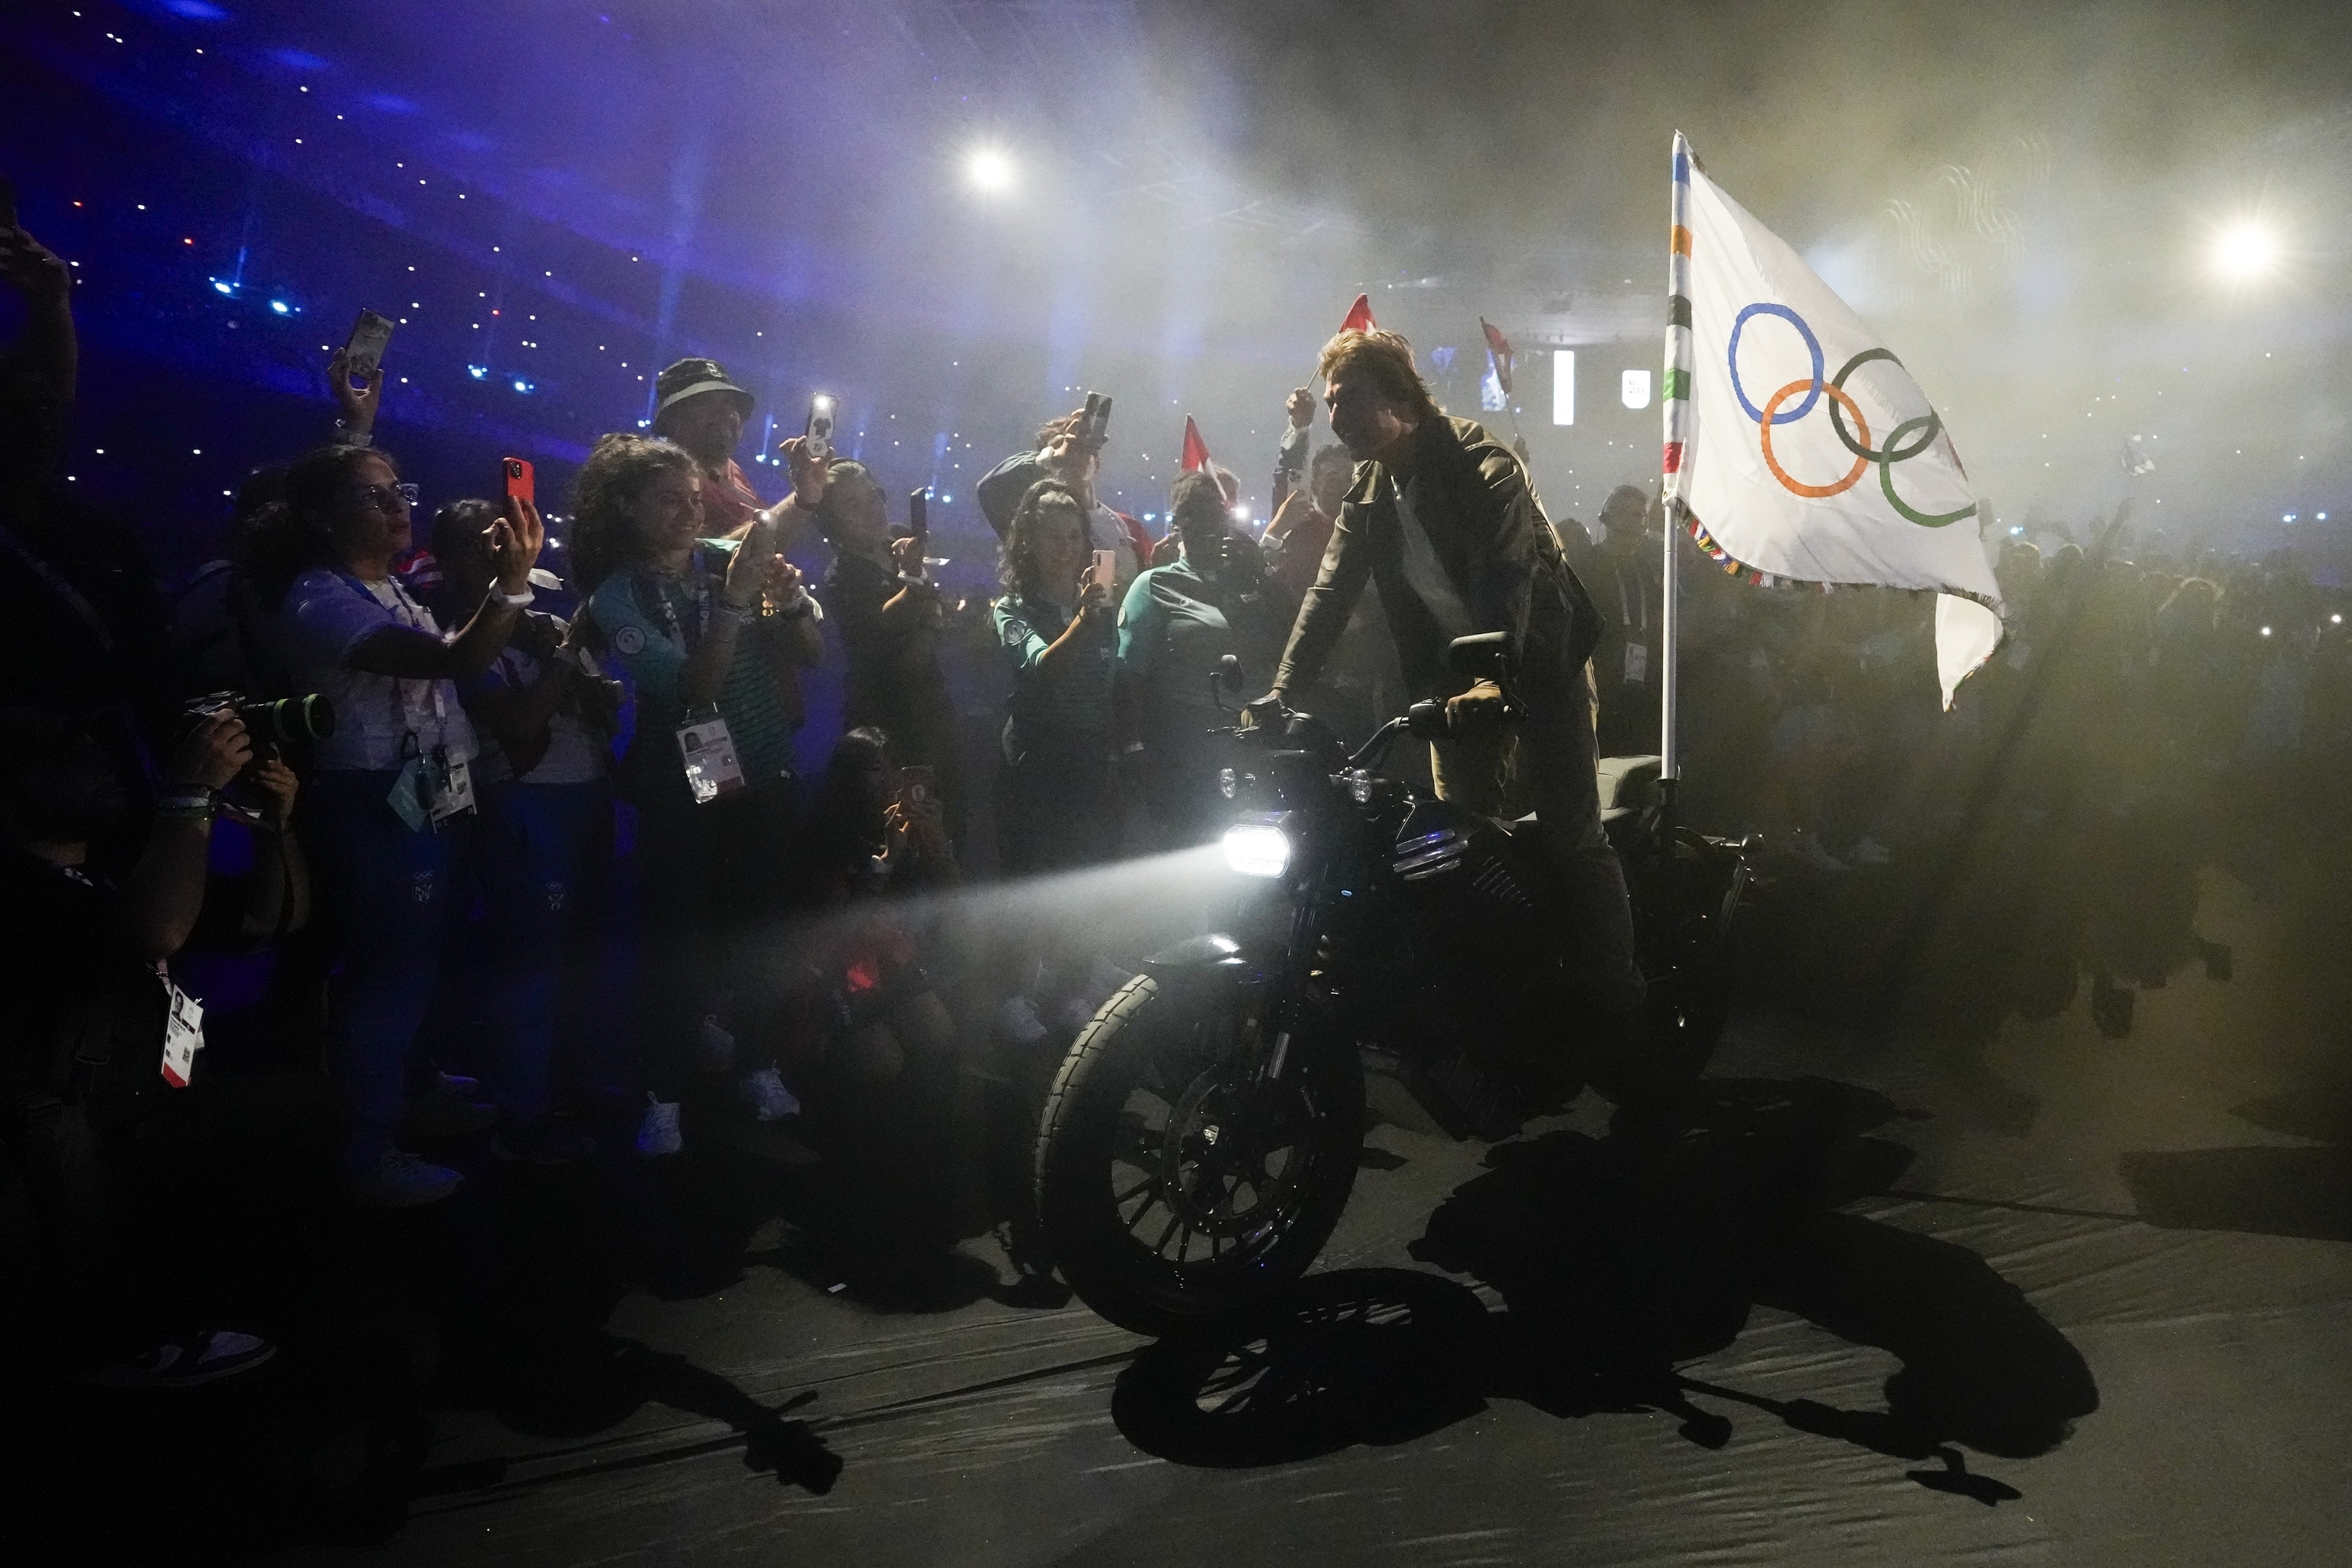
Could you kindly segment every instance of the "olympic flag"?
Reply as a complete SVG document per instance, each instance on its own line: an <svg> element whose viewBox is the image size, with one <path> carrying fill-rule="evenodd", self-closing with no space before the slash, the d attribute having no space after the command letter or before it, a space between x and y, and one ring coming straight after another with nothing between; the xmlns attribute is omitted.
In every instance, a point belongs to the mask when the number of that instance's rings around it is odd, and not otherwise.
<svg viewBox="0 0 2352 1568"><path fill-rule="evenodd" d="M1979 505L1941 417L1898 360L1793 250L1710 181L1679 132L1675 140L1664 393L1664 497L1703 550L1723 569L1759 580L1932 590L1939 594L1936 624L1938 675L1947 709L1958 684L1991 654L2001 637L1999 588L1979 539Z"/></svg>

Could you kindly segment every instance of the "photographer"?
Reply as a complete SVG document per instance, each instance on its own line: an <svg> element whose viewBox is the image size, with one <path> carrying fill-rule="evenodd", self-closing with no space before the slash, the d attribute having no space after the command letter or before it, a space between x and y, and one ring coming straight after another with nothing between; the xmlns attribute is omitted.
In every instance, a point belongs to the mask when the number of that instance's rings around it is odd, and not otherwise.
<svg viewBox="0 0 2352 1568"><path fill-rule="evenodd" d="M976 490L983 514L1001 539L1008 538L1017 509L1037 483L1051 479L1076 499L1084 525L1085 549L1113 551L1117 578L1111 591L1121 592L1151 560L1152 542L1138 520L1116 511L1098 500L1095 487L1099 475L1103 438L1089 432L1083 408L1040 426L1034 449L1011 456L981 480Z"/></svg>
<svg viewBox="0 0 2352 1568"><path fill-rule="evenodd" d="M964 802L955 707L940 667L939 646L946 618L938 586L926 575L919 538L890 535L884 490L862 463L836 458L814 522L837 552L824 581L824 604L839 630L846 662L843 721L845 731L873 727L887 734L898 763L930 768L951 837L961 833Z"/></svg>
<svg viewBox="0 0 2352 1568"><path fill-rule="evenodd" d="M551 1071L564 972L593 863L610 849L609 751L618 711L617 684L599 677L584 645L585 615L570 621L528 609L508 645L482 675L459 684L467 711L484 738L476 778L482 803L479 833L497 970L494 1012L500 1039L496 1098L501 1121L491 1147L499 1157L540 1164L564 1164L593 1152L593 1140L551 1113ZM488 531L498 516L488 501L467 499L445 507L436 517L432 541L448 595L459 604L479 602L489 593L496 571Z"/></svg>
<svg viewBox="0 0 2352 1568"><path fill-rule="evenodd" d="M787 896L785 854L796 824L793 719L779 692L784 680L822 660L821 610L793 566L775 552L778 533L795 531L825 498L827 468L786 441L794 494L733 542L704 537L704 474L687 452L667 441L619 433L600 439L576 480L573 563L593 616L637 693L636 728L623 768L639 813L637 859L646 942L646 999L658 1075L682 1070L706 1039L724 1047L701 1058L709 1070L735 1069L738 1095L763 1122L791 1115L794 1103L768 1058L782 1028L773 999L745 983L749 942L781 916ZM747 1032L761 1037L748 1071L733 1060L733 1038Z"/></svg>
<svg viewBox="0 0 2352 1568"><path fill-rule="evenodd" d="M1125 596L1118 620L1117 675L1122 757L1139 769L1142 794L1164 848L1189 847L1211 836L1216 814L1215 773L1223 755L1211 730L1232 721L1213 693L1211 681L1226 655L1238 657L1246 670L1270 670L1289 622L1270 590L1263 557L1251 541L1232 532L1222 489L1206 471L1181 475L1170 492L1170 511L1180 542L1180 559L1140 574Z"/></svg>
<svg viewBox="0 0 2352 1568"><path fill-rule="evenodd" d="M292 773L274 758L260 761L233 710L197 716L166 758L163 790L139 856L118 881L92 846L119 837L131 813L122 773L83 725L45 711L0 710L0 822L9 838L0 891L16 920L14 976L0 999L5 1138L66 1278L53 1301L68 1362L107 1366L98 1379L122 1386L198 1384L256 1365L272 1352L267 1342L215 1326L251 1305L250 1278L288 1249L279 1230L297 1205L331 1189L342 1118L325 1086L300 1079L215 1079L203 1068L201 1012L174 984L167 963L204 927L229 942L271 932L300 918L299 858L277 847L297 788ZM247 774L268 803L253 819L261 841L243 900L207 896L207 854L221 791Z"/></svg>
<svg viewBox="0 0 2352 1568"><path fill-rule="evenodd" d="M23 330L0 356L0 619L19 648L40 649L42 657L0 660L0 700L126 710L149 727L166 717L161 633L165 620L139 532L78 502L57 475L78 385L78 348L71 306L73 271L22 228L0 226L0 279L23 300Z"/></svg>
<svg viewBox="0 0 2352 1568"><path fill-rule="evenodd" d="M533 595L528 575L543 545L543 526L530 501L513 500L488 534L496 578L465 626L451 637L391 574L391 560L411 547L413 491L382 451L334 446L299 458L287 472L284 504L251 543L257 604L270 616L275 655L297 690L327 694L338 717L333 732L318 743L309 826L330 950L339 968L331 985L328 1023L330 1069L352 1100L356 1120L348 1158L361 1202L385 1207L432 1202L455 1191L458 1174L392 1147L406 1099L409 1057L433 994L452 875L476 816L473 768L479 749L455 682L482 674L506 645Z"/></svg>

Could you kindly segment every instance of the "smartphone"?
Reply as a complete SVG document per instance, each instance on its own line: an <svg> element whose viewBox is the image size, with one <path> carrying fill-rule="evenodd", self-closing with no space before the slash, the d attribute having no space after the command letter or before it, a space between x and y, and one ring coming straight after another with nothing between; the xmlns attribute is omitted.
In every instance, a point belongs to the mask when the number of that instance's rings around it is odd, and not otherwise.
<svg viewBox="0 0 2352 1568"><path fill-rule="evenodd" d="M362 309L345 346L347 377L355 384L364 384L378 368L394 325L391 320L370 310Z"/></svg>
<svg viewBox="0 0 2352 1568"><path fill-rule="evenodd" d="M908 498L908 512L910 534L920 544L928 541L928 501L930 489L927 486L910 492Z"/></svg>
<svg viewBox="0 0 2352 1568"><path fill-rule="evenodd" d="M1108 593L1115 591L1117 584L1117 552L1110 550L1096 550L1092 556L1091 579Z"/></svg>
<svg viewBox="0 0 2352 1568"><path fill-rule="evenodd" d="M1090 392L1087 395L1085 431L1090 440L1099 443L1107 439L1108 424L1113 399L1109 396Z"/></svg>
<svg viewBox="0 0 2352 1568"><path fill-rule="evenodd" d="M503 494L509 500L519 500L535 504L535 475L533 465L528 460L508 456L501 460Z"/></svg>
<svg viewBox="0 0 2352 1568"><path fill-rule="evenodd" d="M803 449L808 457L821 461L832 456L832 439L835 428L835 401L832 395L820 393L813 396L803 437Z"/></svg>
<svg viewBox="0 0 2352 1568"><path fill-rule="evenodd" d="M934 769L928 765L908 765L900 769L899 798L902 807L909 809L922 805L934 797L936 788Z"/></svg>

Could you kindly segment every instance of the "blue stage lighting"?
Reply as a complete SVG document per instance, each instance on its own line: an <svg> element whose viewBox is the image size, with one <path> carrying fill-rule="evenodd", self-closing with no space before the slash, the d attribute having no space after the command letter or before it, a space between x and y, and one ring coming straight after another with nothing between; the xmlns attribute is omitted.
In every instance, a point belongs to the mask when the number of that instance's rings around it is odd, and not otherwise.
<svg viewBox="0 0 2352 1568"><path fill-rule="evenodd" d="M488 373L488 367L482 365L468 364L466 368L469 376L474 379L480 380L486 379Z"/></svg>
<svg viewBox="0 0 2352 1568"><path fill-rule="evenodd" d="M293 313L293 308L284 300L273 300L270 303L270 308L273 312L281 316L285 316Z"/></svg>
<svg viewBox="0 0 2352 1568"><path fill-rule="evenodd" d="M535 390L535 384L524 378L516 378L512 383L513 390L519 394L529 394Z"/></svg>
<svg viewBox="0 0 2352 1568"><path fill-rule="evenodd" d="M210 280L213 287L217 293L226 296L234 296L236 285L226 280L215 279Z"/></svg>

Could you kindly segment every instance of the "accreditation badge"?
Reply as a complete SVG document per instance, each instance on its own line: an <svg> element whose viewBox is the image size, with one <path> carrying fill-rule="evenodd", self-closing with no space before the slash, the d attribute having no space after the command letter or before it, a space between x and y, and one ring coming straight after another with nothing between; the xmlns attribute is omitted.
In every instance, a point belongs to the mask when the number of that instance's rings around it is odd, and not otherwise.
<svg viewBox="0 0 2352 1568"><path fill-rule="evenodd" d="M705 804L745 788L747 784L728 727L723 718L715 716L682 725L676 732L681 752L686 778L696 804Z"/></svg>

